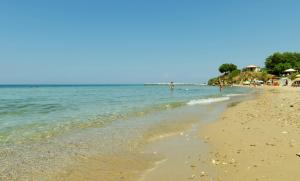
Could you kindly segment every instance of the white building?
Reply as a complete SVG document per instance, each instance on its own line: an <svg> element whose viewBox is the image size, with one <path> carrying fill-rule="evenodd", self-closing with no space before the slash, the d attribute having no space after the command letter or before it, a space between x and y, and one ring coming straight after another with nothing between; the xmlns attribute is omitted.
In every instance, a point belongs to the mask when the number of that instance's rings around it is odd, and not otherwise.
<svg viewBox="0 0 300 181"><path fill-rule="evenodd" d="M258 66L254 65L249 65L244 68L246 71L257 72L258 72L262 69Z"/></svg>

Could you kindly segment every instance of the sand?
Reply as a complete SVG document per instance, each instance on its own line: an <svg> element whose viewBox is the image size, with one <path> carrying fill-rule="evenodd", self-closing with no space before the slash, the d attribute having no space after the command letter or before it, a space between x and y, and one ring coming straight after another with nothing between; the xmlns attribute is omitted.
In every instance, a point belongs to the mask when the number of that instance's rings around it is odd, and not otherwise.
<svg viewBox="0 0 300 181"><path fill-rule="evenodd" d="M161 156L163 159L158 162L155 166L145 171L142 175L139 181L165 181L184 180L205 181L215 180L214 166L210 164L209 156L210 146L199 134L199 130L207 124L209 124L217 119L221 113L228 107L226 101L221 103L214 103L201 108L196 106L194 107L199 113L199 109L204 109L201 114L185 116L179 119L184 119L184 123L193 120L190 128L182 128L180 132L174 132L165 137L161 137L147 144L144 151L148 154L154 153Z"/></svg>
<svg viewBox="0 0 300 181"><path fill-rule="evenodd" d="M254 99L231 105L221 116L219 120L211 124L207 125L200 132L201 136L208 141L212 151L209 156L210 164L214 166L216 173L216 180L230 181L241 180L270 180L274 181L300 180L300 93L299 89L291 88L263 88L259 94Z"/></svg>
<svg viewBox="0 0 300 181"><path fill-rule="evenodd" d="M199 135L197 134L199 129L199 124L195 124L192 129L186 130L178 134L168 138L164 139L157 140L146 147L146 152L151 153L155 153L163 156L164 159L157 163L156 166L149 170L144 173L139 181L154 181L159 180L163 181L186 180L191 180L189 179L198 180L209 180L210 177L206 177L208 173L212 173L206 159L208 154L209 149L205 143L199 139Z"/></svg>

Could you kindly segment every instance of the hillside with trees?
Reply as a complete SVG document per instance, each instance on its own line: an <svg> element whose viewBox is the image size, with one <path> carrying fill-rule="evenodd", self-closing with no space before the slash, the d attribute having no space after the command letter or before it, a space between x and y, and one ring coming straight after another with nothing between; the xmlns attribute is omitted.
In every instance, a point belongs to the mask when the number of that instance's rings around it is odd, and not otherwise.
<svg viewBox="0 0 300 181"><path fill-rule="evenodd" d="M227 63L220 65L219 69L218 69L221 74L220 76L210 79L208 82L209 85L218 85L220 80L226 85L241 84L245 81L249 81L258 80L265 82L269 80L273 77L277 77L283 75L285 70L290 69L294 69L298 71L300 70L300 53L292 52L287 52L279 53L281 52L276 52L266 58L265 63L265 68L263 68L259 71L250 71L246 69L238 69L237 66L231 63ZM287 77L293 80L298 73L296 72L289 75Z"/></svg>

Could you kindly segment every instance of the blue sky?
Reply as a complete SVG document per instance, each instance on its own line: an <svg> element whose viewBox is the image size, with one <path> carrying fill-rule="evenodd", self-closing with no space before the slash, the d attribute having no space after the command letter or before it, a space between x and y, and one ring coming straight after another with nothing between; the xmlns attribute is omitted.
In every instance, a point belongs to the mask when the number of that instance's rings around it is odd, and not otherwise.
<svg viewBox="0 0 300 181"><path fill-rule="evenodd" d="M0 84L13 83L133 83L174 81L179 82L203 82L212 76L218 75L218 66L224 62L235 63L240 67L250 64L263 65L265 58L275 51L300 51L300 1L276 0L239 1L229 0L224 1L210 0L109 0L105 1L97 0L82 1L76 0L28 0L24 1L2 0L0 4Z"/></svg>

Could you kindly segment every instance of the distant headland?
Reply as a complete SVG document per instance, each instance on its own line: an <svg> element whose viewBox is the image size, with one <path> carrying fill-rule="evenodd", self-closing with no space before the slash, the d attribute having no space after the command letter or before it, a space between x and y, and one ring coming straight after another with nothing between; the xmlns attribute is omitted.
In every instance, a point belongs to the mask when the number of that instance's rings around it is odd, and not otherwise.
<svg viewBox="0 0 300 181"><path fill-rule="evenodd" d="M265 67L260 67L256 65L250 65L243 67L245 68L240 69L235 65L231 63L227 63L223 64L219 67L219 71L221 75L213 78L208 81L208 85L218 85L221 83L224 85L235 85L233 84L242 85L255 85L253 86L262 85L285 86L293 86L298 87L300 83L300 73L299 75L300 67L300 53L294 52L276 52L266 58L265 63Z"/></svg>

